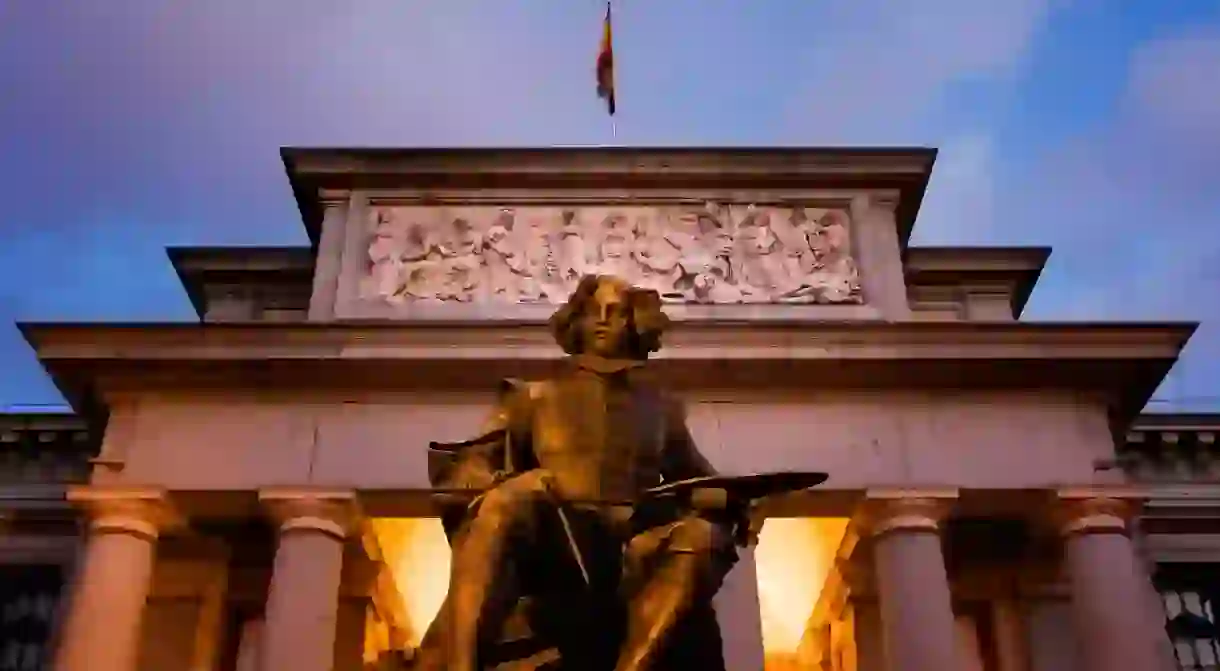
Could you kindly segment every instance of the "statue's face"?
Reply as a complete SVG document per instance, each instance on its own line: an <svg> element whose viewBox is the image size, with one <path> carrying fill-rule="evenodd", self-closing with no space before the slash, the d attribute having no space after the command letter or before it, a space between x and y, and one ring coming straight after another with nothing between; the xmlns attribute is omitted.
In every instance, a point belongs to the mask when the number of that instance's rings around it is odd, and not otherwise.
<svg viewBox="0 0 1220 671"><path fill-rule="evenodd" d="M492 246L498 249L507 242L508 234L507 229L497 225L488 230L487 237L488 243Z"/></svg>
<svg viewBox="0 0 1220 671"><path fill-rule="evenodd" d="M742 230L742 234L745 250L753 255L761 255L770 251L774 245L775 241L775 237L772 231L768 227L762 226L751 226Z"/></svg>
<svg viewBox="0 0 1220 671"><path fill-rule="evenodd" d="M601 281L592 298L585 303L585 310L580 319L581 340L584 352L608 358L623 357L627 352L629 323L628 314L627 287L617 282Z"/></svg>
<svg viewBox="0 0 1220 671"><path fill-rule="evenodd" d="M710 236L709 246L711 253L718 256L727 257L733 252L733 239L727 232L717 231Z"/></svg>

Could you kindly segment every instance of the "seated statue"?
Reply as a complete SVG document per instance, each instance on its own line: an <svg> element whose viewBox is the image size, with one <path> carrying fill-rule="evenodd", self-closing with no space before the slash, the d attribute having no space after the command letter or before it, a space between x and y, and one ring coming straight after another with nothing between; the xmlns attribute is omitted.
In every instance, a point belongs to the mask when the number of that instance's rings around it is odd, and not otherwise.
<svg viewBox="0 0 1220 671"><path fill-rule="evenodd" d="M745 508L692 505L692 500L650 496L670 483L716 475L689 435L681 403L661 391L645 364L668 322L656 292L634 288L612 276L587 276L549 322L568 358L554 378L533 382L506 381L489 428L470 442L434 446L429 468L433 486L451 497L440 509L453 552L448 596L415 656L414 668L471 671L490 669L566 669L627 671L694 668L703 671L724 671L721 644L711 600L736 560ZM534 661L515 659L504 650L531 638L543 644L519 651Z"/></svg>

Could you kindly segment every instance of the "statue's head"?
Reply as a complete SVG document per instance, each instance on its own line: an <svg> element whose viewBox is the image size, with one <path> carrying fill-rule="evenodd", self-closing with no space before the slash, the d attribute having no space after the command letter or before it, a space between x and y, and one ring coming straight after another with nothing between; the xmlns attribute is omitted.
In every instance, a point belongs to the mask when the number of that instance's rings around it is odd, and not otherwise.
<svg viewBox="0 0 1220 671"><path fill-rule="evenodd" d="M583 278L566 303L551 318L550 325L556 340L567 354L590 354L607 358L641 360L659 349L661 334L668 325L668 317L662 312L660 296L656 291L639 289L616 277L605 275L590 275Z"/></svg>
<svg viewBox="0 0 1220 671"><path fill-rule="evenodd" d="M774 231L769 225L769 219L758 219L747 225L743 225L739 231L739 237L742 249L750 257L764 255L774 250L778 243L778 239Z"/></svg>

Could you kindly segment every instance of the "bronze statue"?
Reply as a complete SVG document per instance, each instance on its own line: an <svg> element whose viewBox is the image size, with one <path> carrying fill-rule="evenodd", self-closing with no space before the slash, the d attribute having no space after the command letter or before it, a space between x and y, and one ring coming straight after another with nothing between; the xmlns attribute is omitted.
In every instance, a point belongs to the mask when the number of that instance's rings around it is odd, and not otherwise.
<svg viewBox="0 0 1220 671"><path fill-rule="evenodd" d="M655 670L673 668L724 669L711 600L735 560L749 501L742 499L699 505L678 482L720 481L688 433L682 405L662 391L645 365L668 323L657 292L634 288L612 276L587 276L549 322L556 339L568 356L561 374L540 382L507 381L488 429L470 442L434 446L429 474L435 488L449 496L441 512L453 551L448 596L417 654L414 668L465 671L508 669Z"/></svg>

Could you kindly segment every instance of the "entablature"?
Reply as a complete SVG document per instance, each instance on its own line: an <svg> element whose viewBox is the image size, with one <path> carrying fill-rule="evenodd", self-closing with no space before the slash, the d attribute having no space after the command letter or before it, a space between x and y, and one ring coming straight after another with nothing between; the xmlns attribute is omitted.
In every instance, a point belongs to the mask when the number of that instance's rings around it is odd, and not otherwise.
<svg viewBox="0 0 1220 671"><path fill-rule="evenodd" d="M1149 413L1142 416L1119 438L1116 463L1128 477L1136 481L1154 483L1220 483L1220 449L1216 439L1220 429L1220 418L1213 414Z"/></svg>
<svg viewBox="0 0 1220 671"><path fill-rule="evenodd" d="M4 507L5 501L14 502L27 499L37 501L50 496L44 491L45 486L86 481L90 472L90 459L97 453L100 437L82 417L66 412L38 412L34 413L0 413L0 492L8 492L0 497L0 508Z"/></svg>
<svg viewBox="0 0 1220 671"><path fill-rule="evenodd" d="M655 359L658 372L678 388L915 389L957 390L984 389L1082 391L1109 399L1122 426L1141 409L1195 328L1193 324L1080 325L1015 323L739 322L688 321L676 323ZM385 389L491 389L502 377L546 375L562 357L544 321L504 322L229 324L22 324L22 331L67 398L77 405L130 385L190 386Z"/></svg>

